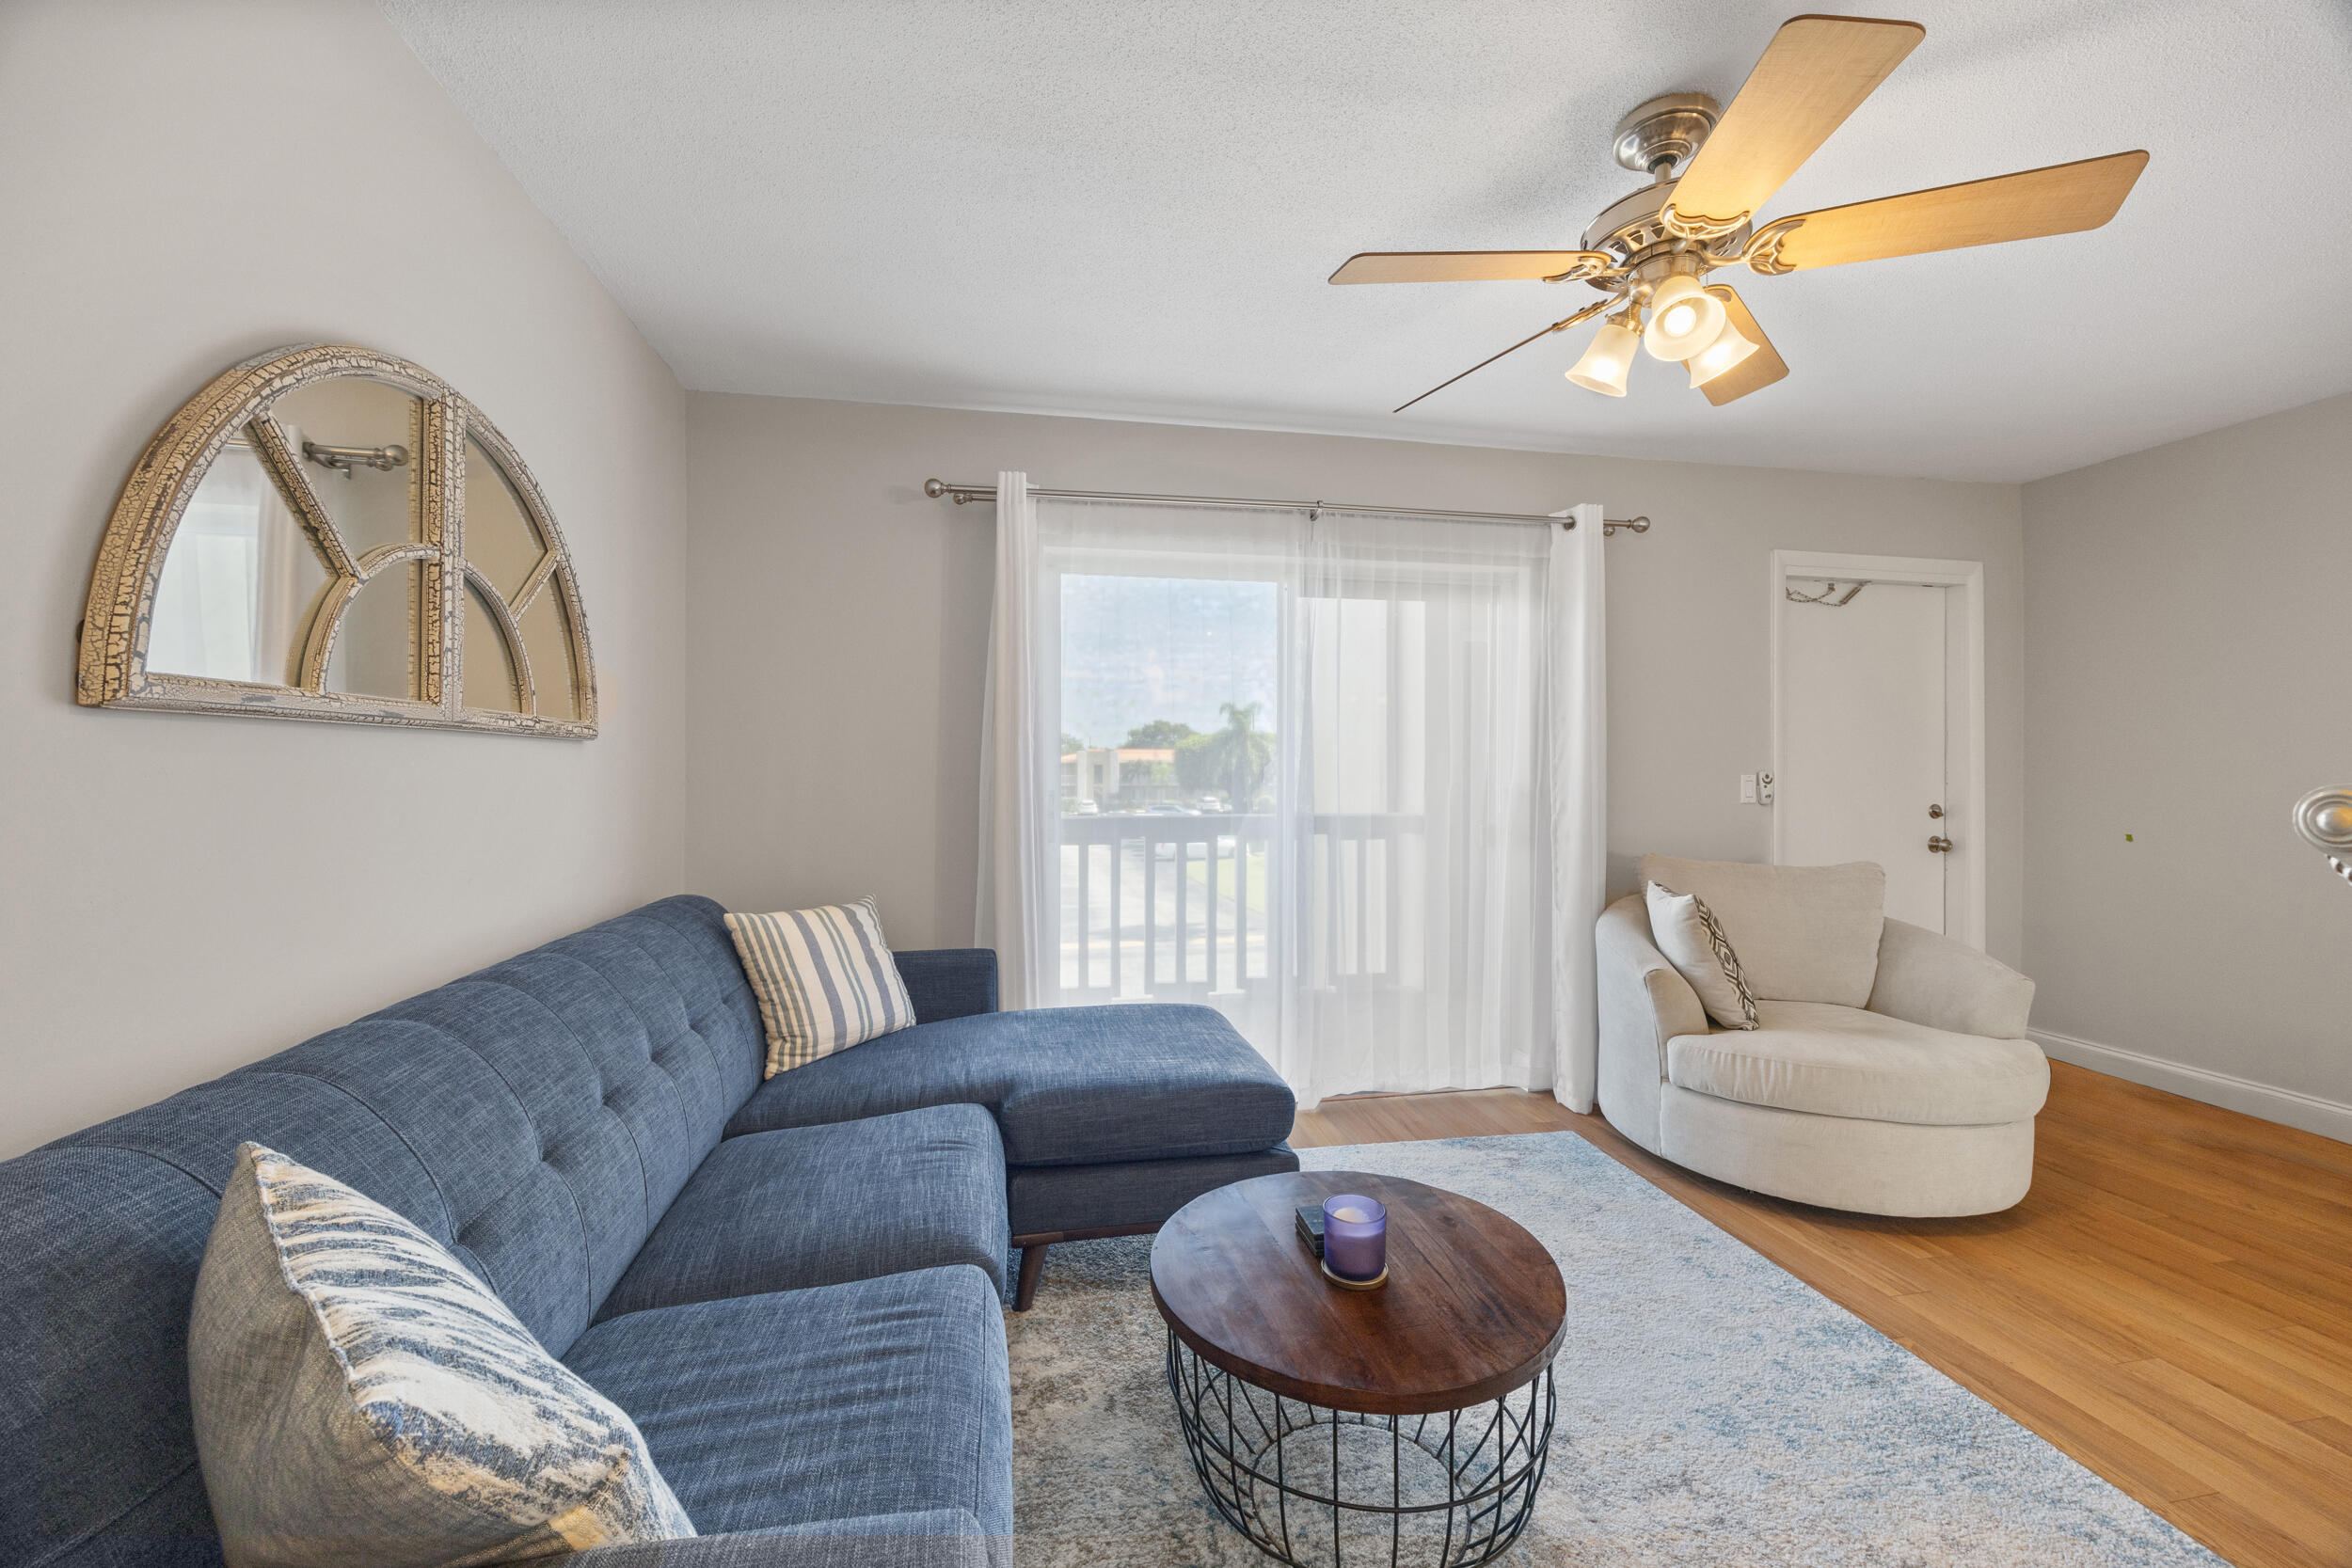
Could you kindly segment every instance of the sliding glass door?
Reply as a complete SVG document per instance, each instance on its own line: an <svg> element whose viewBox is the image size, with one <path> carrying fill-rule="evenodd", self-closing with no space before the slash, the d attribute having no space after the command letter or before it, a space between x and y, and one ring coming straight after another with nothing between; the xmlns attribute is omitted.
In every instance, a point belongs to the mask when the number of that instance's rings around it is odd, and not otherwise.
<svg viewBox="0 0 2352 1568"><path fill-rule="evenodd" d="M1549 878L1544 784L1545 531L1515 526L1043 500L1039 504L1041 641L1037 697L1058 715L1053 932L1060 1004L1190 1001L1217 1007L1306 1095L1522 1082L1549 1030Z"/></svg>

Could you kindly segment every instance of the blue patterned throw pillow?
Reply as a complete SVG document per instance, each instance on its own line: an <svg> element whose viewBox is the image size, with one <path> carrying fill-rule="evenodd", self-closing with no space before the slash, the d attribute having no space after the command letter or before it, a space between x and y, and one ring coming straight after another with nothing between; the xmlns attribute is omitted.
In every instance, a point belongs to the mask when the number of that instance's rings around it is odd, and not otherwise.
<svg viewBox="0 0 2352 1568"><path fill-rule="evenodd" d="M597 1545L695 1534L628 1417L548 1354L499 1298L426 1233L348 1186L250 1142L240 1148L199 1275L189 1334L191 1394L200 1465L230 1568L438 1568L542 1560Z"/></svg>

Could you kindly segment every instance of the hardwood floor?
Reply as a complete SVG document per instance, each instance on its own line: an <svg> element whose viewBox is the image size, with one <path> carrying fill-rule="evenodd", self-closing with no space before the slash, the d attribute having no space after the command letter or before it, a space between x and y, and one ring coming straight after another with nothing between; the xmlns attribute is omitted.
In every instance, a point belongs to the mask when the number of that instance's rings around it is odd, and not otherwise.
<svg viewBox="0 0 2352 1568"><path fill-rule="evenodd" d="M1633 1147L1598 1117L1572 1114L1548 1096L1505 1091L1339 1099L1297 1117L1296 1147L1564 1130L1577 1133L1869 1323L2242 1568L2352 1564L2352 1147L2055 1062L2050 1101L2039 1122L2035 1185L2026 1201L2005 1214L1961 1220L1892 1220L1842 1214L1771 1199L1687 1173Z"/></svg>

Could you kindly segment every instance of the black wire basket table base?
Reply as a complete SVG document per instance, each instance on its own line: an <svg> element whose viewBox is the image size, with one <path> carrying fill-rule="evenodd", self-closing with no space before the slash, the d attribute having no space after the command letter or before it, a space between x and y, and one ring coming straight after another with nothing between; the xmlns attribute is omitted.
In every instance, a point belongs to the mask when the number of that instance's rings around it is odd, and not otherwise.
<svg viewBox="0 0 2352 1568"><path fill-rule="evenodd" d="M1302 1568L1337 1568L1345 1563L1473 1568L1504 1554L1524 1529L1544 1475L1558 1402L1549 1363L1533 1380L1495 1401L1462 1410L1427 1415L1380 1416L1327 1408L1275 1394L1202 1360L1170 1330L1168 1338L1167 1377L1188 1452L1208 1498L1230 1525L1272 1559Z"/></svg>

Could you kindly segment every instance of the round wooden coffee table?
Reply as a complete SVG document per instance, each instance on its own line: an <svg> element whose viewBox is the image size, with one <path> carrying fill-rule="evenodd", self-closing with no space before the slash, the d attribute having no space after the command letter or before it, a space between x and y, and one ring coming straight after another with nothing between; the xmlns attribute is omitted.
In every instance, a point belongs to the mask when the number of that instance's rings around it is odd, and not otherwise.
<svg viewBox="0 0 2352 1568"><path fill-rule="evenodd" d="M1522 1531L1542 1480L1557 1402L1550 1367L1565 1332L1565 1284L1549 1251L1518 1223L1474 1200L1408 1180L1360 1173L1313 1171L1260 1177L1213 1191L1186 1205L1157 1232L1151 1259L1154 1301L1168 1324L1167 1378L1193 1465L1208 1497L1232 1526L1274 1559L1297 1565L1383 1560L1467 1568L1500 1556ZM1295 1232L1295 1209L1347 1192L1372 1196L1388 1208L1388 1284L1360 1292L1330 1285Z"/></svg>

